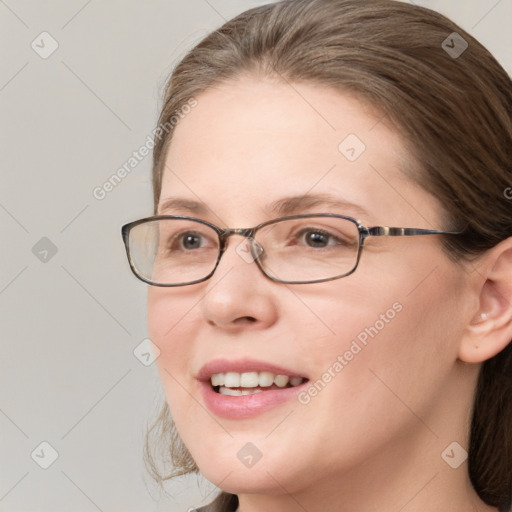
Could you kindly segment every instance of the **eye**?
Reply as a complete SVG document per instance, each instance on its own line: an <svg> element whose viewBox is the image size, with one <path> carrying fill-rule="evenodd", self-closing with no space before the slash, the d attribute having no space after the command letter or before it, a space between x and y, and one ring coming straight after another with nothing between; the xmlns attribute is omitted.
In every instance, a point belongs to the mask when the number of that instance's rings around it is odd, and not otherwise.
<svg viewBox="0 0 512 512"><path fill-rule="evenodd" d="M180 240L183 247L188 250L192 249L196 249L200 247L201 245L201 237L196 234L191 233L188 233L181 235Z"/></svg>
<svg viewBox="0 0 512 512"><path fill-rule="evenodd" d="M297 237L300 241L302 238L306 244L311 247L316 248L321 248L326 247L330 245L339 245L344 243L341 240L328 232L317 228L307 228L300 231Z"/></svg>
<svg viewBox="0 0 512 512"><path fill-rule="evenodd" d="M176 234L169 238L168 246L169 250L174 251L192 251L205 248L209 245L209 241L207 237L203 234L197 232L191 231L184 231ZM211 240L210 243L211 246Z"/></svg>

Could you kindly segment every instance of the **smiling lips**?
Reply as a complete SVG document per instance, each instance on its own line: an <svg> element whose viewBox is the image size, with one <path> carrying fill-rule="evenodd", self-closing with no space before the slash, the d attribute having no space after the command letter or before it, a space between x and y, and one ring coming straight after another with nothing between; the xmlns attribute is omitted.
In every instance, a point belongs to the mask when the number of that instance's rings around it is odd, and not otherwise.
<svg viewBox="0 0 512 512"><path fill-rule="evenodd" d="M197 374L196 378L200 386L202 400L207 409L216 416L229 419L238 420L253 418L291 400L295 399L300 389L309 381L309 377L293 370L262 361L245 359L241 360L215 359L204 365Z"/></svg>

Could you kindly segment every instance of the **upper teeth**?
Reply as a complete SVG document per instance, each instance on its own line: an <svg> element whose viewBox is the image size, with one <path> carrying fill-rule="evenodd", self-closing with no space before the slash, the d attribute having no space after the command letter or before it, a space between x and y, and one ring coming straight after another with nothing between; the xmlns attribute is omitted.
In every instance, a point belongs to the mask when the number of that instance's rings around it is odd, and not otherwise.
<svg viewBox="0 0 512 512"><path fill-rule="evenodd" d="M261 387L268 387L274 384L280 387L285 387L289 382L291 386L296 386L302 383L304 379L301 377L291 377L284 375L277 375L267 371L260 372L247 372L243 373L231 372L213 374L210 379L213 386L221 386L233 388L238 387L244 387L251 388L260 386Z"/></svg>

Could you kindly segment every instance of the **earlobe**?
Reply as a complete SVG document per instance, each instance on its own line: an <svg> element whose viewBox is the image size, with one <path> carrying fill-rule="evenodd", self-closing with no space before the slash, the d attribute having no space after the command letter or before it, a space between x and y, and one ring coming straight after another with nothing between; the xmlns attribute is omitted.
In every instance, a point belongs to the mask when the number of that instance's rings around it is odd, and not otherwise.
<svg viewBox="0 0 512 512"><path fill-rule="evenodd" d="M478 307L470 321L460 344L458 356L460 360L469 363L481 363L493 357L504 349L512 341L512 238L508 238L489 251L483 258L477 274L480 278Z"/></svg>

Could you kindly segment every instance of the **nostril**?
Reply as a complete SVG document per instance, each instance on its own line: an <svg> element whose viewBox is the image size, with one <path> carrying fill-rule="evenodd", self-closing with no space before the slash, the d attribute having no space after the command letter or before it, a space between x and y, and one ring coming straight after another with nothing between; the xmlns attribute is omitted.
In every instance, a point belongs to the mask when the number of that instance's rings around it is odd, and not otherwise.
<svg viewBox="0 0 512 512"><path fill-rule="evenodd" d="M243 325L255 323L257 319L251 316L243 316L245 317L240 317L235 319L232 324L239 325ZM210 326L212 326L216 327L222 325L218 323L213 320L209 319L207 321Z"/></svg>
<svg viewBox="0 0 512 512"><path fill-rule="evenodd" d="M236 323L240 324L253 323L257 321L256 318L255 318L251 316L245 316L236 319L235 322Z"/></svg>

